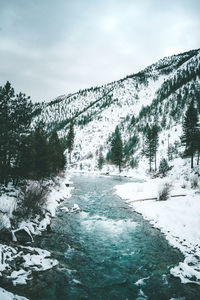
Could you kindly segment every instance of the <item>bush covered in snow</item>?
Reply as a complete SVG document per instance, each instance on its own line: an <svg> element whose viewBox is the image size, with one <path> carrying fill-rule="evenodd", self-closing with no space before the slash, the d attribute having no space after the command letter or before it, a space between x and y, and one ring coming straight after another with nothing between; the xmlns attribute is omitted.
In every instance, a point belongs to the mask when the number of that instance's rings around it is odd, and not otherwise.
<svg viewBox="0 0 200 300"><path fill-rule="evenodd" d="M198 187L199 185L199 179L197 175L195 175L191 177L190 180L191 188L195 188L194 189Z"/></svg>
<svg viewBox="0 0 200 300"><path fill-rule="evenodd" d="M170 195L170 193L172 186L171 184L166 182L166 183L163 184L163 186L161 186L158 192L158 201L163 201L168 199Z"/></svg>
<svg viewBox="0 0 200 300"><path fill-rule="evenodd" d="M20 217L29 217L42 214L44 209L44 204L46 203L47 199L48 191L48 187L46 186L40 182L30 181L32 182L27 183L22 187L18 196L18 201L19 205L17 210L15 212L16 215Z"/></svg>

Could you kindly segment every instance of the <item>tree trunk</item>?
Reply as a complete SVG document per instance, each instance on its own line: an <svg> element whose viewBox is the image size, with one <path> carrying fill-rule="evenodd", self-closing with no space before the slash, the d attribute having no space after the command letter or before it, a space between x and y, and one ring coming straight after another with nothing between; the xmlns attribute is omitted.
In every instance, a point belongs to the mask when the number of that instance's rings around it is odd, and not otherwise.
<svg viewBox="0 0 200 300"><path fill-rule="evenodd" d="M170 159L169 146L169 134L168 136L168 152L167 150L168 154L167 152L168 156L168 162Z"/></svg>
<svg viewBox="0 0 200 300"><path fill-rule="evenodd" d="M71 151L69 151L69 155L70 165L71 163Z"/></svg>
<svg viewBox="0 0 200 300"><path fill-rule="evenodd" d="M191 155L191 167L193 170L193 152Z"/></svg>
<svg viewBox="0 0 200 300"><path fill-rule="evenodd" d="M119 173L121 173L121 163L119 163Z"/></svg>
<svg viewBox="0 0 200 300"><path fill-rule="evenodd" d="M199 165L200 153L200 151L198 151L198 152L197 165Z"/></svg>

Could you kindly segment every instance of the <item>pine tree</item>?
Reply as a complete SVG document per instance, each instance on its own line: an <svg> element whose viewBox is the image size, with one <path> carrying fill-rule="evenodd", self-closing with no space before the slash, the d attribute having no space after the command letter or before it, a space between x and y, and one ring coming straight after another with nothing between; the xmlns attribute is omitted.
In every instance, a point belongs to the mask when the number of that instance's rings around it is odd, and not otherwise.
<svg viewBox="0 0 200 300"><path fill-rule="evenodd" d="M159 145L159 141L158 134L159 129L157 125L155 125L157 124L153 125L151 131L152 129L152 139L153 147L154 157L155 167L155 171L157 170L157 166L156 164L157 160L156 153L157 155L157 150Z"/></svg>
<svg viewBox="0 0 200 300"><path fill-rule="evenodd" d="M10 165L11 155L10 151L11 149L10 145L11 141L10 136L10 110L12 98L14 98L14 90L9 82L7 82L5 86L1 88L0 93L0 158L1 164L0 169L1 183L5 184L7 186L9 180L10 170Z"/></svg>
<svg viewBox="0 0 200 300"><path fill-rule="evenodd" d="M164 176L165 176L167 171L169 170L169 166L167 160L164 158L162 158L160 162L159 169L159 173L160 173Z"/></svg>
<svg viewBox="0 0 200 300"><path fill-rule="evenodd" d="M98 169L101 170L102 170L102 169L104 162L104 158L101 150L99 150L98 163Z"/></svg>
<svg viewBox="0 0 200 300"><path fill-rule="evenodd" d="M50 174L50 162L48 154L49 151L47 137L46 133L44 129L44 124L45 123L41 122L36 126L35 132L33 134L33 139L32 143L33 151L32 153L33 157L33 168L32 172L34 180L35 179L43 179L49 176Z"/></svg>
<svg viewBox="0 0 200 300"><path fill-rule="evenodd" d="M118 125L115 130L114 136L111 142L111 150L110 157L111 161L119 167L119 172L121 172L121 168L123 155L123 146L121 136Z"/></svg>
<svg viewBox="0 0 200 300"><path fill-rule="evenodd" d="M68 131L67 140L67 147L70 157L69 159L70 161L71 164L71 156L74 145L74 125L73 120L70 124L69 133Z"/></svg>
<svg viewBox="0 0 200 300"><path fill-rule="evenodd" d="M64 149L60 141L56 132L53 132L50 137L49 140L49 146L48 144L49 152L50 173L55 174L59 171L63 170L66 161L63 151L64 153Z"/></svg>
<svg viewBox="0 0 200 300"><path fill-rule="evenodd" d="M147 125L146 130L146 134L144 147L144 151L143 151L145 156L149 159L149 169L150 173L152 170L152 166L153 160L155 163L155 171L156 169L156 156L158 145L158 126L156 125L151 126L153 127L149 127L149 125Z"/></svg>
<svg viewBox="0 0 200 300"><path fill-rule="evenodd" d="M196 140L197 148L198 155L197 158L197 165L199 165L200 155L200 129L198 129Z"/></svg>
<svg viewBox="0 0 200 300"><path fill-rule="evenodd" d="M23 138L19 147L19 151L18 156L16 161L16 165L15 172L16 172L15 179L15 183L17 186L18 181L21 179L29 179L33 178L34 163L35 158L33 153L35 153L34 151L33 134L31 133Z"/></svg>
<svg viewBox="0 0 200 300"><path fill-rule="evenodd" d="M198 117L197 110L194 105L194 100L192 100L186 112L183 124L183 134L181 138L181 142L185 145L185 155L191 157L191 168L193 168L193 161L194 155L198 147L198 142L197 144L198 138L197 140L199 130L198 125Z"/></svg>
<svg viewBox="0 0 200 300"><path fill-rule="evenodd" d="M0 87L0 153L0 182L7 185L11 178L14 182L18 174L18 167L19 155L20 146L24 137L28 133L32 117L32 105L29 99L26 95L21 93L15 96L14 90L9 82L7 82L4 87Z"/></svg>
<svg viewBox="0 0 200 300"><path fill-rule="evenodd" d="M152 168L152 164L154 155L153 149L152 136L152 132L150 127L148 127L147 130L145 140L144 148L144 152L145 156L149 159L149 170L151 173Z"/></svg>

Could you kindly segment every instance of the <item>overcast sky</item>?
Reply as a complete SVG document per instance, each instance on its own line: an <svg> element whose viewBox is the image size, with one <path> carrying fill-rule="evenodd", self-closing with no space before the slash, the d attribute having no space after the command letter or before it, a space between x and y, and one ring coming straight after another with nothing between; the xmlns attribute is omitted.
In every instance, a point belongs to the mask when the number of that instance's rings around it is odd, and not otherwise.
<svg viewBox="0 0 200 300"><path fill-rule="evenodd" d="M133 74L163 57L193 49L200 48L200 0L66 0L0 0L0 85L4 85L8 79L17 92L21 91L31 96L33 101L47 101L59 95L119 79L129 74Z"/></svg>

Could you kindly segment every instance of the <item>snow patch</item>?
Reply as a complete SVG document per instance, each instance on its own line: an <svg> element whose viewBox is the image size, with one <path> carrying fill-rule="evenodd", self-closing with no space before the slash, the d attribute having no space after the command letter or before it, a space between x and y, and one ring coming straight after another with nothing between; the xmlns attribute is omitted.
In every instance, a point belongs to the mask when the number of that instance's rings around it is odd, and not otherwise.
<svg viewBox="0 0 200 300"><path fill-rule="evenodd" d="M4 289L0 288L0 299L3 300L29 300L26 298L21 296L15 295L9 292Z"/></svg>
<svg viewBox="0 0 200 300"><path fill-rule="evenodd" d="M174 161L174 168L169 174L168 178L160 179L162 178L150 179L144 183L135 182L127 183L123 185L119 185L115 187L117 195L126 201L133 209L139 213L141 213L146 220L150 221L151 225L161 230L164 234L170 245L179 249L184 254L185 258L184 262L180 262L178 266L173 267L171 270L172 275L180 278L183 283L193 283L200 284L200 220L199 216L200 212L200 204L198 191L190 189L189 184L183 186L183 178L186 178L188 184L189 181L188 166L187 161L180 159ZM158 199L158 191L161 185L165 183L166 181L172 183L171 195L167 201L158 201L152 200L140 201L143 199L154 198ZM181 197L170 197L178 194ZM135 200L141 200L136 203Z"/></svg>

